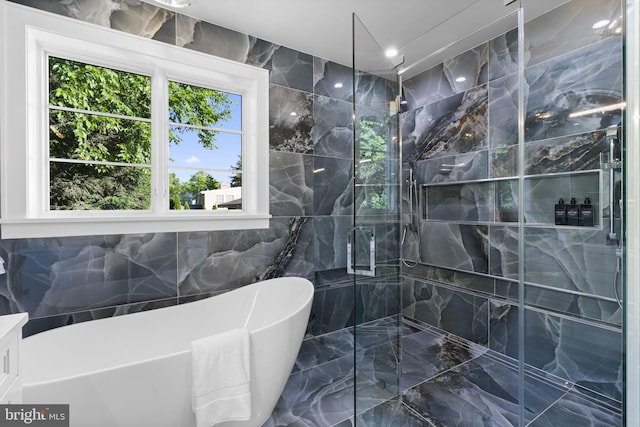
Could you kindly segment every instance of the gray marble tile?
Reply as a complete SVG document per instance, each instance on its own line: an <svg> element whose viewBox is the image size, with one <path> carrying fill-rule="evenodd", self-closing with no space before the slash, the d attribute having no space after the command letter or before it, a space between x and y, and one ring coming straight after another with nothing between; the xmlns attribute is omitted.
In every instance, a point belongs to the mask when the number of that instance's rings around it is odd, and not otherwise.
<svg viewBox="0 0 640 427"><path fill-rule="evenodd" d="M347 215L336 215L332 216L313 217L315 253L316 255L316 271L339 269L344 269L346 272L346 251L347 235L353 224L352 216Z"/></svg>
<svg viewBox="0 0 640 427"><path fill-rule="evenodd" d="M294 366L293 372L301 371L309 369L313 369L324 364L353 354L354 350L354 342L352 329L341 329L322 335L308 338L303 341Z"/></svg>
<svg viewBox="0 0 640 427"><path fill-rule="evenodd" d="M176 44L177 14L172 11L158 7L154 5L136 0L119 0L120 8L112 12L110 19L111 28L132 34L171 44ZM87 13L88 11L83 0L83 6L77 10ZM90 20L97 15L88 15L80 19L86 20ZM101 1L100 5L106 4Z"/></svg>
<svg viewBox="0 0 640 427"><path fill-rule="evenodd" d="M116 306L84 311L75 312L61 315L42 317L31 317L22 330L23 337L27 337L31 335L59 327L88 321L144 311L176 305L179 301L175 298L171 298L158 300L151 300L140 303L132 304L125 304Z"/></svg>
<svg viewBox="0 0 640 427"><path fill-rule="evenodd" d="M488 356L481 356L404 392L403 397L404 402L421 416L436 425L457 426L505 426L510 427L519 425L519 402L518 371ZM562 395L564 391L548 385L529 377L525 390L525 418L531 420Z"/></svg>
<svg viewBox="0 0 640 427"><path fill-rule="evenodd" d="M622 416L618 413L599 406L575 393L568 393L527 426L532 427L546 427L551 425L597 427L619 427L623 425L623 421Z"/></svg>
<svg viewBox="0 0 640 427"><path fill-rule="evenodd" d="M408 103L407 108L412 110L465 91L487 82L488 50L488 44L481 45L452 58L437 66L403 82L403 91Z"/></svg>
<svg viewBox="0 0 640 427"><path fill-rule="evenodd" d="M489 323L489 348L504 355L517 359L519 355L518 324L518 306L507 302L495 300L490 300Z"/></svg>
<svg viewBox="0 0 640 427"><path fill-rule="evenodd" d="M400 252L400 246L399 242L400 238L400 225L396 218L393 221L381 222L375 225L376 229L376 264L381 264L385 266L394 267L399 264ZM399 280L397 275L395 280Z"/></svg>
<svg viewBox="0 0 640 427"><path fill-rule="evenodd" d="M271 150L313 154L313 140L312 133L314 124L313 115L313 96L309 93L278 86L271 85L269 95L269 142Z"/></svg>
<svg viewBox="0 0 640 427"><path fill-rule="evenodd" d="M495 213L494 221L506 223L514 223L519 221L519 215L520 198L518 192L518 182L515 180L501 180L493 183L494 185L493 189L494 193L495 208L494 215Z"/></svg>
<svg viewBox="0 0 640 427"><path fill-rule="evenodd" d="M448 370L479 356L483 351L480 346L470 347L446 333L426 330L413 333L402 337L401 390L407 390Z"/></svg>
<svg viewBox="0 0 640 427"><path fill-rule="evenodd" d="M334 99L345 101L351 103L353 96L353 73L351 68L329 61L314 56L313 64L314 66L314 94L327 97Z"/></svg>
<svg viewBox="0 0 640 427"><path fill-rule="evenodd" d="M419 128L420 127L427 127L423 122L422 108L418 109L404 112L399 115L399 130L402 143L400 147L401 156L404 164L406 163L413 167L418 159L417 151L419 144L419 139L423 136Z"/></svg>
<svg viewBox="0 0 640 427"><path fill-rule="evenodd" d="M489 273L492 275L517 280L518 278L519 265L520 261L518 247L518 231L517 227L512 227L490 226L489 237L490 252L489 253Z"/></svg>
<svg viewBox="0 0 640 427"><path fill-rule="evenodd" d="M355 74L354 80L355 90L355 99L356 105L378 109L384 112L388 112L390 102L395 101L398 93L398 84L396 80L390 80L383 77L358 70Z"/></svg>
<svg viewBox="0 0 640 427"><path fill-rule="evenodd" d="M313 137L314 145L314 154L323 156L347 159L353 158L353 144L352 107L350 103L323 96L315 96L313 109L314 119Z"/></svg>
<svg viewBox="0 0 640 427"><path fill-rule="evenodd" d="M79 20L141 36L173 44L175 43L175 16L174 12L137 0L121 0L106 2L98 0L12 0L13 2L21 4Z"/></svg>
<svg viewBox="0 0 640 427"><path fill-rule="evenodd" d="M507 147L501 147L489 151L489 167L490 171L489 173L491 178L498 178L515 177L518 173L518 154L519 146L509 146Z"/></svg>
<svg viewBox="0 0 640 427"><path fill-rule="evenodd" d="M391 396L395 396L399 395L400 388L399 381L400 376L399 371L400 353L399 346L397 342L388 341L383 344L365 349L360 351L356 354L356 360L355 364L357 372L363 377L370 379L383 391ZM358 395L355 399L359 399Z"/></svg>
<svg viewBox="0 0 640 427"><path fill-rule="evenodd" d="M527 143L525 147L525 174L529 175L600 169L600 154L605 155L607 160L609 153L609 142L605 138L605 130L548 139Z"/></svg>
<svg viewBox="0 0 640 427"><path fill-rule="evenodd" d="M449 81L454 93L458 93L466 91L476 86L486 84L488 80L488 58L489 47L487 43L483 43L456 56L443 62L443 72L447 81Z"/></svg>
<svg viewBox="0 0 640 427"><path fill-rule="evenodd" d="M488 178L488 151L463 153L451 156L422 160L415 163L415 178L418 185L440 183L444 183L462 181L479 180Z"/></svg>
<svg viewBox="0 0 640 427"><path fill-rule="evenodd" d="M527 197L525 204L525 221L530 224L540 224L555 225L555 205L562 198L566 204L570 203L571 199L575 198L577 204L583 203L586 198L590 198L594 213L593 221L595 226L599 225L601 215L599 210L603 208L605 200L601 200L599 171L593 171L592 173L588 173L565 176L558 176L532 177L525 179L525 193Z"/></svg>
<svg viewBox="0 0 640 427"><path fill-rule="evenodd" d="M198 20L185 15L178 15L176 29L177 38L176 43L179 46L242 63L248 63L255 43L256 39L248 35L244 34L210 23ZM267 50L270 53L266 56L270 57L277 48L275 45L270 45ZM264 60L262 65L268 61Z"/></svg>
<svg viewBox="0 0 640 427"><path fill-rule="evenodd" d="M493 149L517 145L518 141L519 93L520 89L519 84L519 79L517 74L511 74L491 81L488 86L488 130L489 146ZM529 89L525 85L525 90Z"/></svg>
<svg viewBox="0 0 640 427"><path fill-rule="evenodd" d="M311 277L314 263L313 258L312 223L308 217L283 217L271 219L269 229L261 230L179 233L178 256L179 261L178 280L181 295L191 295L208 292L234 289L264 279L283 276Z"/></svg>
<svg viewBox="0 0 640 427"><path fill-rule="evenodd" d="M314 156L314 215L348 215L352 213L352 193L351 189L352 181L352 160Z"/></svg>
<svg viewBox="0 0 640 427"><path fill-rule="evenodd" d="M270 83L273 84L309 92L313 92L313 56L288 48L280 46L276 49L270 59L263 67L270 70Z"/></svg>
<svg viewBox="0 0 640 427"><path fill-rule="evenodd" d="M518 30L514 29L493 39L489 43L489 56L488 77L490 81L512 74L517 73L519 60L518 45Z"/></svg>
<svg viewBox="0 0 640 427"><path fill-rule="evenodd" d="M353 391L354 384L353 361L353 354L322 365L316 369L302 371L291 375L279 400L270 418L262 427L289 426L331 426L347 419L353 414Z"/></svg>
<svg viewBox="0 0 640 427"><path fill-rule="evenodd" d="M617 302L600 298L579 294L574 294L557 290L543 288L527 285L525 289L525 302L528 306L541 308L551 310L555 312L568 314L579 318L604 322L612 325L621 326L622 322L622 311ZM613 287L613 277L611 285Z"/></svg>
<svg viewBox="0 0 640 427"><path fill-rule="evenodd" d="M525 17L526 21L524 29L527 66L531 66L608 38L617 39L620 44L621 33L616 33L616 28L621 27L622 3L618 0L572 0L565 3L549 12L530 20ZM605 19L610 20L609 24L602 28L597 29L591 28L594 23Z"/></svg>
<svg viewBox="0 0 640 427"><path fill-rule="evenodd" d="M410 111L446 98L455 94L451 87L451 84L447 81L443 71L443 64L441 63L430 69L425 71L410 79L402 82L403 92L407 102L406 108Z"/></svg>
<svg viewBox="0 0 640 427"><path fill-rule="evenodd" d="M271 70L270 77L277 84L309 91L311 87L312 71L311 57L258 38L183 15L177 15L176 36L176 45L214 55L223 58Z"/></svg>
<svg viewBox="0 0 640 427"><path fill-rule="evenodd" d="M613 399L620 400L622 395L622 361L623 357L621 332L614 329L597 326L591 323L586 323L526 309L525 326L525 360L528 364Z"/></svg>
<svg viewBox="0 0 640 427"><path fill-rule="evenodd" d="M499 280L495 280L495 295L511 300L518 300L518 289L519 285L517 281Z"/></svg>
<svg viewBox="0 0 640 427"><path fill-rule="evenodd" d="M411 410L402 403L401 399L393 399L375 407L357 416L355 425L351 422L348 424L337 426L338 427L350 427L356 425L362 426L393 427L399 426L406 427L428 427L432 424Z"/></svg>
<svg viewBox="0 0 640 427"><path fill-rule="evenodd" d="M43 317L172 297L177 295L175 276L177 268L175 260L175 234L156 234L134 235L95 236L39 239L3 240L0 244L0 252L6 261L7 275L3 276L2 291L5 308L11 312L28 312L31 317Z"/></svg>
<svg viewBox="0 0 640 427"><path fill-rule="evenodd" d="M269 155L269 163L270 213L274 216L304 216L313 214L313 156L293 153L271 151Z"/></svg>
<svg viewBox="0 0 640 427"><path fill-rule="evenodd" d="M308 332L313 335L321 335L353 326L354 322L354 294L353 289L349 286L336 287L318 290L315 294L308 326Z"/></svg>
<svg viewBox="0 0 640 427"><path fill-rule="evenodd" d="M359 314L359 318L356 323L354 334L356 335L356 345L359 350L364 350L378 346L385 345L390 342L399 343L400 335L405 329L404 323L400 314L399 306L393 302L394 312L386 316L379 316L373 320L367 319L367 315ZM377 282L377 279L372 280Z"/></svg>
<svg viewBox="0 0 640 427"><path fill-rule="evenodd" d="M488 241L488 227L441 222L421 222L420 236L422 244L421 262L436 266L472 272L488 273L489 246ZM429 242L438 242L438 245L430 245Z"/></svg>
<svg viewBox="0 0 640 427"><path fill-rule="evenodd" d="M488 106L487 85L481 85L463 93L444 99L404 114L403 120L401 124L403 147L402 145L403 161L411 163L421 160L480 150L488 148L487 135L487 110Z"/></svg>
<svg viewBox="0 0 640 427"><path fill-rule="evenodd" d="M613 124L619 124L621 120L621 113L620 109L602 113L597 109L619 103L622 99L622 47L619 39L612 38L583 48L526 69L525 77L528 88L525 125L525 141L529 141L589 132L599 129L603 129ZM585 113L594 109L594 113ZM585 114L573 116L573 114Z"/></svg>
<svg viewBox="0 0 640 427"><path fill-rule="evenodd" d="M431 187L431 186L425 188L426 212L426 219L431 220L458 221L475 221L490 222L494 221L495 215L493 207L494 201L494 183L480 182L482 183L469 183L453 185Z"/></svg>
<svg viewBox="0 0 640 427"><path fill-rule="evenodd" d="M396 281L390 282L381 279L377 279L371 282L365 282L359 281L357 286L355 306L356 322L361 323L373 321L391 316L398 315L401 310L400 304L401 296L401 287Z"/></svg>
<svg viewBox="0 0 640 427"><path fill-rule="evenodd" d="M414 281L412 285L412 297L408 299L403 296L403 315L407 316L476 343L484 345L488 344L488 315L489 305L487 299L462 292L458 292L429 283Z"/></svg>
<svg viewBox="0 0 640 427"><path fill-rule="evenodd" d="M418 277L425 281L433 281L464 289L468 289L481 292L487 294L494 294L496 279L490 277L473 274L462 271L421 264L410 267L403 265L403 274ZM411 284L411 280L403 275L403 286L407 284ZM403 298L412 296L412 291L403 292Z"/></svg>
<svg viewBox="0 0 640 427"><path fill-rule="evenodd" d="M613 282L616 265L615 254L615 246L606 244L605 232L596 229L526 228L525 233L525 282L551 286L560 290L564 289L611 298L615 296L613 290Z"/></svg>

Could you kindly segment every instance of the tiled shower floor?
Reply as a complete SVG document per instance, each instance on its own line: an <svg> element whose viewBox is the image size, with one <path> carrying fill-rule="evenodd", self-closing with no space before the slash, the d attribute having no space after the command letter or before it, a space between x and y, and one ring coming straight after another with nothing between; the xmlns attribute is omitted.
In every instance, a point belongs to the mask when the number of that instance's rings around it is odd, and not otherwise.
<svg viewBox="0 0 640 427"><path fill-rule="evenodd" d="M262 427L291 426L327 427L348 427L353 425L353 383L358 387L357 426L416 426L459 427L476 426L518 426L518 367L500 354L460 340L434 328L403 321L401 327L402 369L399 385L393 370L397 352L397 327L389 329L389 324L372 323L358 329L357 348L367 349L357 352L358 375L354 382L352 330L343 330L305 340L288 383L271 417ZM526 372L525 403L525 418L529 427L578 426L594 426L613 427L622 425L618 404L590 396L575 386L557 382L536 372ZM399 400L397 391L398 385L402 392Z"/></svg>

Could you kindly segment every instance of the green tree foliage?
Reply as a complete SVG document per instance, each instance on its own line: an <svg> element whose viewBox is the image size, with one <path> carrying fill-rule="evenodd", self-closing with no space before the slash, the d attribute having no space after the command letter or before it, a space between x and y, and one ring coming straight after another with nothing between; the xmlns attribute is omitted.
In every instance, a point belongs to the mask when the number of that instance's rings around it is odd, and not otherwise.
<svg viewBox="0 0 640 427"><path fill-rule="evenodd" d="M374 120L364 119L360 121L359 130L359 149L360 155L357 172L357 178L358 182L364 184L361 188L364 193L359 199L361 208L386 209L388 204L386 187L384 184L385 180L386 168L387 144L383 135L386 135L385 124Z"/></svg>
<svg viewBox="0 0 640 427"><path fill-rule="evenodd" d="M238 161L237 159L236 165L232 166L232 169L237 172L229 178L232 180L230 182L230 186L233 187L241 187L242 185L242 163L241 156L239 156Z"/></svg>
<svg viewBox="0 0 640 427"><path fill-rule="evenodd" d="M173 210L181 210L182 208L181 202L179 197L180 196L176 195L170 198L170 209Z"/></svg>
<svg viewBox="0 0 640 427"><path fill-rule="evenodd" d="M149 119L150 115L151 98L149 77L50 57L49 105ZM57 110L51 112L50 123L50 152L53 157L86 160L148 164L150 160L150 127L147 122Z"/></svg>
<svg viewBox="0 0 640 427"><path fill-rule="evenodd" d="M191 195L191 198L198 198L201 191L207 190L220 189L220 183L216 180L209 174L201 171L196 172L198 173L193 174L187 182L183 184L181 190L182 194L188 193L187 194Z"/></svg>
<svg viewBox="0 0 640 427"><path fill-rule="evenodd" d="M87 163L50 162L50 209L150 209L150 192L151 127L148 120L151 116L151 79L147 76L50 57L49 105L83 111L84 113L52 108L50 115L50 156L54 159L79 160ZM220 121L231 117L231 103L226 93L179 83L169 82L169 120L177 123L208 127L213 127ZM198 130L199 142L208 149L215 149L216 130ZM172 126L169 130L169 142L176 145L181 142L180 134L186 131L186 127ZM170 183L172 204L177 208L174 196L183 193L177 178L173 175ZM133 118L124 119L98 113L114 114ZM104 162L125 164L113 165Z"/></svg>
<svg viewBox="0 0 640 427"><path fill-rule="evenodd" d="M231 108L232 102L226 93L185 84L169 82L169 121L176 123L189 124L198 126L209 127L213 126L217 123L225 121L231 118ZM198 129L199 140L203 147L210 149L216 148L215 143L216 130ZM179 144L181 140L179 134L187 132L188 128L175 126L169 136L170 143Z"/></svg>

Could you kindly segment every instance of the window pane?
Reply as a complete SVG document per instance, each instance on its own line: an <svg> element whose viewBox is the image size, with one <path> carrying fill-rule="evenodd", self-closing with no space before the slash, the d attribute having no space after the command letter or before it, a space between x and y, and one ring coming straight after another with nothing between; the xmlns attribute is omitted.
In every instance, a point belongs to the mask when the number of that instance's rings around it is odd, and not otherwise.
<svg viewBox="0 0 640 427"><path fill-rule="evenodd" d="M356 167L356 182L359 183L371 184L384 183L386 179L387 169L387 163L386 152L367 151L361 150L358 163Z"/></svg>
<svg viewBox="0 0 640 427"><path fill-rule="evenodd" d="M129 120L57 110L51 110L50 114L49 131L49 143L50 157L58 158L146 164L150 163L151 154L150 150L151 126L148 122Z"/></svg>
<svg viewBox="0 0 640 427"><path fill-rule="evenodd" d="M234 173L231 171L222 172L210 171L197 171L172 168L170 171L170 193L169 208L173 210L187 209L191 210L198 209L241 209L241 186L232 186L222 180Z"/></svg>
<svg viewBox="0 0 640 427"><path fill-rule="evenodd" d="M241 96L216 90L174 82L169 82L169 118L170 122L213 128L222 128L241 132Z"/></svg>
<svg viewBox="0 0 640 427"><path fill-rule="evenodd" d="M89 111L96 111L133 117L150 118L151 82L150 77L54 57L49 57L49 105L59 106Z"/></svg>
<svg viewBox="0 0 640 427"><path fill-rule="evenodd" d="M177 144L170 144L169 152L170 162L170 166L198 169L212 169L231 170L235 168L241 156L242 140L241 135L218 132L215 136L215 146L207 147L203 141L201 131L183 127L171 126L170 133L177 136L182 140Z"/></svg>
<svg viewBox="0 0 640 427"><path fill-rule="evenodd" d="M149 210L151 206L151 178L150 168L142 167L131 167L109 166L94 164L86 164L50 162L50 210Z"/></svg>

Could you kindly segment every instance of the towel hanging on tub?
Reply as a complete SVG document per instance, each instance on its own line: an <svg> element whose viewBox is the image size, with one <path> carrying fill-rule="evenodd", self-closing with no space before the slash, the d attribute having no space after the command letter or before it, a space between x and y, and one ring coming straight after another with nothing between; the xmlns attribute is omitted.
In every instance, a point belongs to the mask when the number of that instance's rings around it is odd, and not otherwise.
<svg viewBox="0 0 640 427"><path fill-rule="evenodd" d="M195 414L198 427L209 427L221 422L232 421L244 421L250 419L251 415L250 372L250 338L248 330L244 328L238 328L196 340L191 343L192 357L192 409Z"/></svg>

